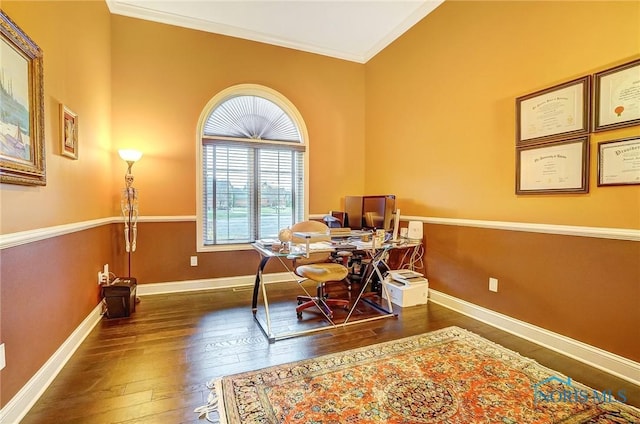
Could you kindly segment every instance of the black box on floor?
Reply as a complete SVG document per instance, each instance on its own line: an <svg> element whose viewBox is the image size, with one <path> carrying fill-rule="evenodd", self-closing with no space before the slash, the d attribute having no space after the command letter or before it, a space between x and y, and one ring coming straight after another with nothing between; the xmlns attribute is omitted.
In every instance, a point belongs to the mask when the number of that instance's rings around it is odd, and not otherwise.
<svg viewBox="0 0 640 424"><path fill-rule="evenodd" d="M137 283L136 278L126 278L118 277L111 284L103 286L102 288L107 310L105 314L107 318L116 318L129 317L132 312L135 312Z"/></svg>

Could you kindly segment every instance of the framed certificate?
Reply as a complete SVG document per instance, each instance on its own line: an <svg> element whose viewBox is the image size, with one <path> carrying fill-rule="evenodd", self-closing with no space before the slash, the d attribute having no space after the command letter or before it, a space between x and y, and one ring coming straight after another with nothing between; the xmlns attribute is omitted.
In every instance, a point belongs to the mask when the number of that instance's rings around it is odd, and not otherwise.
<svg viewBox="0 0 640 424"><path fill-rule="evenodd" d="M625 185L640 184L640 137L630 138L600 142L598 145L598 186L615 185Z"/></svg>
<svg viewBox="0 0 640 424"><path fill-rule="evenodd" d="M583 137L553 142L541 145L529 146L517 148L516 194L580 193L588 193L589 141L588 135Z"/></svg>
<svg viewBox="0 0 640 424"><path fill-rule="evenodd" d="M558 139L587 134L590 127L590 95L591 91L590 76L585 77L565 83L521 97L516 99L516 145L536 144Z"/></svg>
<svg viewBox="0 0 640 424"><path fill-rule="evenodd" d="M594 132L629 126L640 125L640 59L632 62L595 74L595 107Z"/></svg>

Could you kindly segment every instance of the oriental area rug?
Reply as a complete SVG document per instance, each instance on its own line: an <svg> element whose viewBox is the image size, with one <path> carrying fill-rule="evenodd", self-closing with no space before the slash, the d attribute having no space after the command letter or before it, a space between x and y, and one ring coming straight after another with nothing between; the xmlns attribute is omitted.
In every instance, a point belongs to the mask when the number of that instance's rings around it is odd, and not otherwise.
<svg viewBox="0 0 640 424"><path fill-rule="evenodd" d="M321 424L440 423L454 424L487 423L640 423L640 410L624 403L626 397L623 391L609 390L594 390L503 347L459 327L449 327L434 332L315 358L216 379L208 384L211 389L209 404L195 410L202 418L221 423L290 423Z"/></svg>

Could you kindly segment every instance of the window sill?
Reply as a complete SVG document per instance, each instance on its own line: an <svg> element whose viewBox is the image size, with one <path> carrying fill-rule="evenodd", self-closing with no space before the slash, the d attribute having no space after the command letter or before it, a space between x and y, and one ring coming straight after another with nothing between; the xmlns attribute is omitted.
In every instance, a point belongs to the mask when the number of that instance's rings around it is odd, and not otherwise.
<svg viewBox="0 0 640 424"><path fill-rule="evenodd" d="M234 251L238 251L251 250L253 249L249 243L244 243L240 244L236 244L214 245L199 245L197 248L197 252L211 252Z"/></svg>

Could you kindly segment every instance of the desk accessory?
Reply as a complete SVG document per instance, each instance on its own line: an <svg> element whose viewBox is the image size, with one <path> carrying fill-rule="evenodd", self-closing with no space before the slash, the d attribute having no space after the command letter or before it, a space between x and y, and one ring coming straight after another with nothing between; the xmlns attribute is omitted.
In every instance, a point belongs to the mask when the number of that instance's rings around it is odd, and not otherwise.
<svg viewBox="0 0 640 424"><path fill-rule="evenodd" d="M415 271L404 269L399 270L392 270L388 271L388 275L392 280L400 283L406 285L416 284L423 283L427 282L427 281L422 274Z"/></svg>
<svg viewBox="0 0 640 424"><path fill-rule="evenodd" d="M408 233L407 235L410 240L422 240L423 236L423 225L421 221L410 221L408 225Z"/></svg>
<svg viewBox="0 0 640 424"><path fill-rule="evenodd" d="M392 236L391 241L395 242L399 240L398 235L399 230L400 214L400 209L396 209L396 211L394 217L394 224Z"/></svg>

